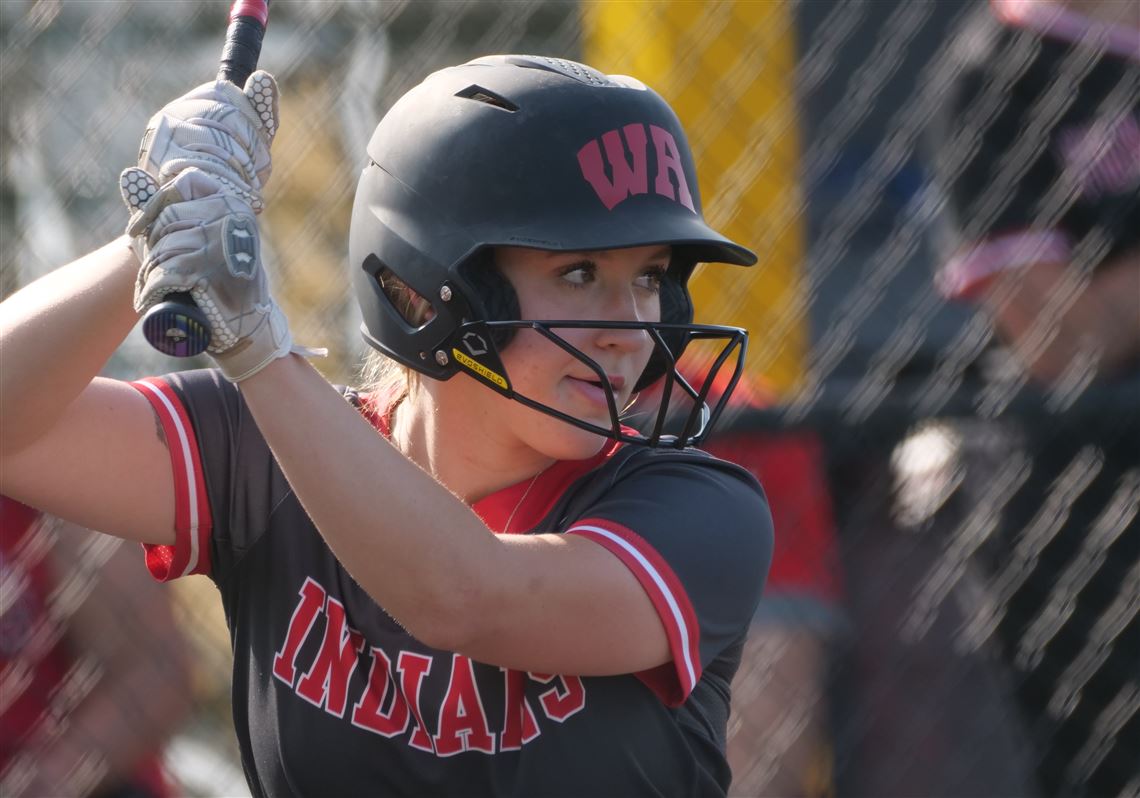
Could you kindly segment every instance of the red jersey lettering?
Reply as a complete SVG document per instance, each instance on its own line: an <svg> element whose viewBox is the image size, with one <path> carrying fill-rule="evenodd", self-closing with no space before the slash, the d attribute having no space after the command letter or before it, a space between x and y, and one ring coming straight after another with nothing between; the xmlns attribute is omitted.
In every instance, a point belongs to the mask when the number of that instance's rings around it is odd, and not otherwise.
<svg viewBox="0 0 1140 798"><path fill-rule="evenodd" d="M307 578L299 591L301 598L291 617L284 645L274 658L273 671L275 677L292 687L295 679L295 662L300 647L313 625L326 600L326 591L312 579Z"/></svg>
<svg viewBox="0 0 1140 798"><path fill-rule="evenodd" d="M366 644L364 636L349 625L345 606L311 578L306 578L279 652L274 657L273 676L292 687L300 698L336 717L344 718L353 692L358 691L348 720L354 727L392 739L410 730L407 745L445 758L469 751L489 754L520 749L543 733L527 692L527 677L542 685L551 685L536 697L546 717L560 723L585 708L585 689L581 678L574 676L536 674L500 668L503 678L503 718L501 727L492 731L483 695L498 685L480 685L475 664L468 657L452 653L422 654L402 649L394 659L378 646L369 646L370 667L363 688L352 679ZM325 624L318 649L308 670L295 682L298 655L323 609ZM434 685L425 698L422 689L436 657L450 657L451 666L443 696L434 693ZM424 722L425 709L439 718L433 733Z"/></svg>
<svg viewBox="0 0 1140 798"><path fill-rule="evenodd" d="M397 662L397 669L401 678L400 684L405 700L411 709L415 722L409 744L421 750L433 752L432 739L425 730L420 705L420 692L424 676L430 671L432 661L430 657L407 651L400 651Z"/></svg>
<svg viewBox="0 0 1140 798"><path fill-rule="evenodd" d="M495 754L495 741L489 730L487 718L476 683L471 660L459 654L454 654L452 660L451 678L439 713L438 732L435 737L435 749L438 756L448 756L467 750L472 750Z"/></svg>
<svg viewBox="0 0 1140 798"><path fill-rule="evenodd" d="M585 689L580 677L563 675L557 676L530 673L531 678L544 684L550 683L557 678L561 683L561 690L557 685L539 695L539 700L547 717L558 722L562 722L585 707Z"/></svg>
<svg viewBox="0 0 1140 798"><path fill-rule="evenodd" d="M519 750L525 744L538 737L540 733L534 713L525 695L525 686L526 674L520 671L503 669L505 684L505 695L504 726L500 739L500 751Z"/></svg>
<svg viewBox="0 0 1140 798"><path fill-rule="evenodd" d="M353 710L351 721L354 725L387 737L393 737L404 732L408 725L410 714L408 704L396 683L391 677L391 662L385 653L379 648L371 647L372 662L366 688ZM387 711L382 708L389 693L391 697Z"/></svg>
<svg viewBox="0 0 1140 798"><path fill-rule="evenodd" d="M320 650L309 671L298 684L296 691L300 696L337 717L343 717L347 705L348 683L358 661L357 654L363 650L365 642L363 637L358 631L347 627L344 606L332 597L327 599L325 632Z"/></svg>

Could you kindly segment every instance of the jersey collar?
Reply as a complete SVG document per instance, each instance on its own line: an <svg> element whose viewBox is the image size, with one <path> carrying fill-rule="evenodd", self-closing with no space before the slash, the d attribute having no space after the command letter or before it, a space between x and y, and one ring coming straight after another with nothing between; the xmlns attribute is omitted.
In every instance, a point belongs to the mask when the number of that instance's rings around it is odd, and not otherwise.
<svg viewBox="0 0 1140 798"><path fill-rule="evenodd" d="M477 501L470 506L490 530L498 534L529 532L550 512L556 502L577 479L606 462L626 444L619 441L607 441L606 445L594 456L581 460L557 461L539 474L504 488ZM371 394L360 394L360 407L366 419L386 438L390 438L392 413L398 397L398 391L383 395Z"/></svg>

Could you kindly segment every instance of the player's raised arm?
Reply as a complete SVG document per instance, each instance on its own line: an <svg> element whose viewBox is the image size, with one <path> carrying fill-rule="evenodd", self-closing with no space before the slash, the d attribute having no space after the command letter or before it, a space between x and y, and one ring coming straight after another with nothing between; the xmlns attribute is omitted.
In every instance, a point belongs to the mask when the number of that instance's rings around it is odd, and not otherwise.
<svg viewBox="0 0 1140 798"><path fill-rule="evenodd" d="M128 385L96 376L137 320L131 297L138 262L122 238L26 286L0 305L0 403L5 411L0 433L0 491L33 505L84 524L142 540L163 540L162 531L173 527L172 490L164 444L156 435L153 417L146 403Z"/></svg>
<svg viewBox="0 0 1140 798"><path fill-rule="evenodd" d="M194 282L178 270L187 251L198 253L227 239L210 228L223 226L233 242L261 206L260 191L269 175L269 146L276 127L276 84L264 73L256 73L245 90L223 81L207 84L174 101L151 120L140 156L141 167L125 171L120 188L130 213L127 236L49 274L8 298L0 311L0 399L5 411L0 437L0 490L15 498L82 525L144 542L169 543L175 538L175 491L169 448L182 446L163 425L141 388L96 376L144 311L174 291L191 291ZM213 348L233 355L234 337L226 326L239 318L277 346L280 327L268 323L271 312L227 305L223 296L211 308L219 326ZM197 201L194 219L169 206L189 200ZM259 350L246 347L237 359L261 356ZM254 94L263 111L253 110Z"/></svg>
<svg viewBox="0 0 1140 798"><path fill-rule="evenodd" d="M0 428L0 444L5 457L33 443L58 422L69 404L85 389L138 320L130 299L139 263L123 238L52 272L12 295L0 307L0 350L3 356L3 367L0 371L0 400L4 409L4 420Z"/></svg>

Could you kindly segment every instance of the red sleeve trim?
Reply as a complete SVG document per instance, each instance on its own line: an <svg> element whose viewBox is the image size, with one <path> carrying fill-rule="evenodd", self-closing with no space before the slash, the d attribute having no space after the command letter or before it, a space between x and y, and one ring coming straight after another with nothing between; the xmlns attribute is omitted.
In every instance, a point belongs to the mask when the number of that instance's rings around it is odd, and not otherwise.
<svg viewBox="0 0 1140 798"><path fill-rule="evenodd" d="M193 428L181 399L169 384L160 378L147 378L130 384L148 400L157 414L165 434L171 458L175 495L175 524L176 540L173 546L144 544L146 564L155 580L166 581L193 574L208 574L211 569L208 544L212 528L212 520L198 445Z"/></svg>
<svg viewBox="0 0 1140 798"><path fill-rule="evenodd" d="M684 703L703 673L699 647L700 632L696 614L681 581L665 560L648 542L628 528L608 520L590 518L576 522L566 533L581 535L601 545L619 558L633 573L652 601L665 629L673 657L673 669L663 666L636 674L658 697L666 706L675 707Z"/></svg>
<svg viewBox="0 0 1140 798"><path fill-rule="evenodd" d="M1072 243L1068 235L1059 231L1027 231L1006 234L984 240L963 249L946 264L937 276L938 289L945 298L959 300L976 300L998 274L1023 268L1046 261L1065 261L1071 257Z"/></svg>

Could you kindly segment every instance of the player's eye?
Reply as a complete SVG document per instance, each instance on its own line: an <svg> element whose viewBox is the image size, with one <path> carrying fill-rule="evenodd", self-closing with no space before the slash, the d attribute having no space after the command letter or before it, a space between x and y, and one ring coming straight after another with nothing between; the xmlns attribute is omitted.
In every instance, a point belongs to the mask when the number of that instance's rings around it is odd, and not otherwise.
<svg viewBox="0 0 1140 798"><path fill-rule="evenodd" d="M588 261L583 261L567 265L558 270L559 277L572 286L576 288L583 287L596 280L597 265L592 262Z"/></svg>
<svg viewBox="0 0 1140 798"><path fill-rule="evenodd" d="M636 281L638 286L654 293L659 293L666 273L665 267L661 266L651 266L639 275Z"/></svg>

